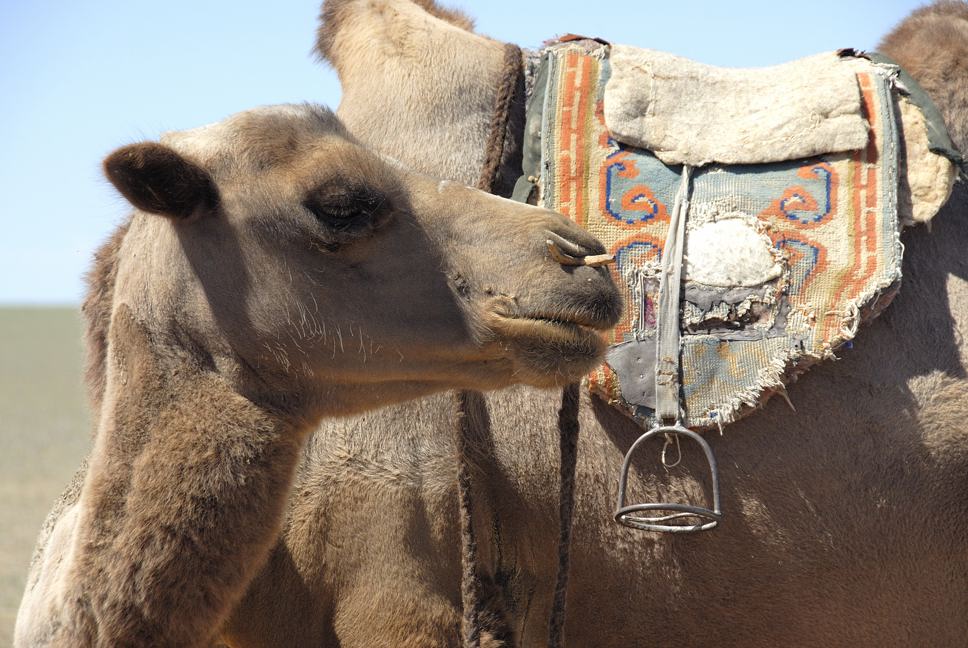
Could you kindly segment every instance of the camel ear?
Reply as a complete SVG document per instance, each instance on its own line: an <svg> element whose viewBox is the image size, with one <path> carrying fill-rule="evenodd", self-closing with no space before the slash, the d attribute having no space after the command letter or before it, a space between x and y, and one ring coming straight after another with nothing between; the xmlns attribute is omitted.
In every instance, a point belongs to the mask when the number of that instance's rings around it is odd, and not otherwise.
<svg viewBox="0 0 968 648"><path fill-rule="evenodd" d="M123 147L113 152L104 160L104 170L109 180L136 209L177 219L188 219L200 209L212 209L218 205L218 192L214 181L206 170L165 145L154 143L140 143Z"/></svg>

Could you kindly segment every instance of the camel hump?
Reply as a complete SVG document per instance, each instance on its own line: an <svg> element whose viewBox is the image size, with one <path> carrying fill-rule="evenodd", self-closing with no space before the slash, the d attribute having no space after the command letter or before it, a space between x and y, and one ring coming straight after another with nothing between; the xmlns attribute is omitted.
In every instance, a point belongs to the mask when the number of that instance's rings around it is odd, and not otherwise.
<svg viewBox="0 0 968 648"><path fill-rule="evenodd" d="M866 54L873 62L898 66L898 84L902 91L902 96L922 114L924 122L929 151L942 155L964 168L966 163L964 156L953 141L951 136L947 129L941 112L923 87L896 61L888 55L880 52L873 52ZM902 114L906 126L906 117Z"/></svg>

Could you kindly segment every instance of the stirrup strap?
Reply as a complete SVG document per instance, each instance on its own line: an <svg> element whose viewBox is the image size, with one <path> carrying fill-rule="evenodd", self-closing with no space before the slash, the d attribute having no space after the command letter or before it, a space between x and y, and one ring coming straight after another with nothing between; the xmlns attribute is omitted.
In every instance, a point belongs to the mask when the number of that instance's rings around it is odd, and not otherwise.
<svg viewBox="0 0 968 648"><path fill-rule="evenodd" d="M678 190L666 240L662 253L662 271L660 283L656 363L656 406L655 415L659 424L680 421L680 307L681 283L685 228L689 203L691 167L683 164L680 186Z"/></svg>

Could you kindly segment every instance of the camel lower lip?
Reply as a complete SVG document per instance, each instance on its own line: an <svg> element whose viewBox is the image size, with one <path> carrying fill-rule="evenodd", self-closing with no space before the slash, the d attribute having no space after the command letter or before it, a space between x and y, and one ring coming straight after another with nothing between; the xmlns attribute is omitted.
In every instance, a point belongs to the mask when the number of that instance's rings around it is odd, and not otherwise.
<svg viewBox="0 0 968 648"><path fill-rule="evenodd" d="M594 328L574 321L541 317L499 314L495 314L495 327L507 334L530 337L548 337L560 339L568 338L573 339L586 339L590 336L598 336Z"/></svg>
<svg viewBox="0 0 968 648"><path fill-rule="evenodd" d="M608 330L611 326L601 323L586 320L578 321L582 318L570 319L553 315L533 314L515 314L497 311L493 313L499 319L525 323L533 323L539 325L548 325L568 328L575 327L585 330L592 331L603 331Z"/></svg>

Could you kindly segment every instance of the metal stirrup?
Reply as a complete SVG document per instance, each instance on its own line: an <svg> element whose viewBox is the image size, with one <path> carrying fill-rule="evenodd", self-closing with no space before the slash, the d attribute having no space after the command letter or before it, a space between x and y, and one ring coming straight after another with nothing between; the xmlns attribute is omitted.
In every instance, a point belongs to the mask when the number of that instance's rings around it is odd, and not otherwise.
<svg viewBox="0 0 968 648"><path fill-rule="evenodd" d="M680 300L686 218L687 220L692 167L684 164L666 241L662 253L662 273L660 283L656 364L656 400L655 415L657 424L633 443L625 456L620 477L617 509L614 516L616 521L626 526L645 530L676 533L685 533L713 529L722 518L720 503L717 465L710 446L700 435L682 426L680 400L681 343L680 322ZM702 447L712 474L713 509L687 504L666 502L626 505L625 498L629 470L633 454L641 444L659 434L673 434L693 439ZM696 524L665 524L674 520L696 519ZM646 511L663 511L667 514L654 516L634 515Z"/></svg>
<svg viewBox="0 0 968 648"><path fill-rule="evenodd" d="M614 519L619 523L632 528L653 531L676 533L688 533L713 529L722 518L717 465L715 458L709 445L702 436L677 423L673 425L664 425L655 427L638 438L625 455L620 476L618 499ZM675 434L690 438L698 443L704 452L711 471L712 481L712 508L680 503L666 502L643 503L626 505L626 490L632 457L636 450L648 440L660 434ZM665 524L674 520L691 519L697 520L694 524ZM668 512L667 514L651 516L635 514L648 511Z"/></svg>

